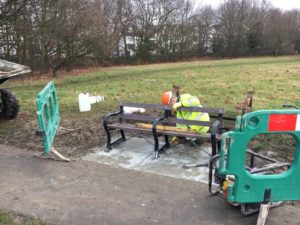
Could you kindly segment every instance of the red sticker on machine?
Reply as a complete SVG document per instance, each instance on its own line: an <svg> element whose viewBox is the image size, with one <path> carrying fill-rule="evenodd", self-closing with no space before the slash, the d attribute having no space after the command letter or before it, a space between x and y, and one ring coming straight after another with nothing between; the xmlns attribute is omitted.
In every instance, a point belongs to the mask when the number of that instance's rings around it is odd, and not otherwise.
<svg viewBox="0 0 300 225"><path fill-rule="evenodd" d="M300 115L298 114L272 114L269 116L268 131L295 131L300 130Z"/></svg>

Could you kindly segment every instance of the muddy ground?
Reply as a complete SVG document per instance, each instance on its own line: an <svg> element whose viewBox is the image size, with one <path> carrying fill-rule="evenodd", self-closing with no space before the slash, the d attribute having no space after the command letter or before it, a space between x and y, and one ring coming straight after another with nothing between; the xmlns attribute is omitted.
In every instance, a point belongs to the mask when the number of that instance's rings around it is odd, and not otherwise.
<svg viewBox="0 0 300 225"><path fill-rule="evenodd" d="M102 122L100 117L96 117L82 120L73 119L69 120L65 120L62 118L59 129L54 142L54 146L58 151L66 156L76 158L86 154L88 149L95 146L100 145L104 145L106 137L102 126ZM14 129L9 131L4 135L0 137L0 144L10 145L18 147L32 151L43 151L43 147L41 139L37 137L35 133L38 126L36 118L25 115L21 113L18 117L19 122L18 127ZM0 121L6 123L10 123L10 121Z"/></svg>

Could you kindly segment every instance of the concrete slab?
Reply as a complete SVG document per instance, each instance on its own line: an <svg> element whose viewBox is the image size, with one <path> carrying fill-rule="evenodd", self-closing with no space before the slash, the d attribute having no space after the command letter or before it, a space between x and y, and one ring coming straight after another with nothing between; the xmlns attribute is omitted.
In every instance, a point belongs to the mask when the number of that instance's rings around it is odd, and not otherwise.
<svg viewBox="0 0 300 225"><path fill-rule="evenodd" d="M161 154L158 160L152 160L153 154L153 145L150 138L134 137L116 146L109 152L104 152L107 146L97 147L92 149L93 153L88 154L82 158L83 160L97 162L103 164L140 171L171 177L207 183L208 173L208 167L195 167L188 169L183 168L183 163L208 163L209 157L208 153L212 151L209 143L206 143L200 146L193 146L186 144L180 144L170 148ZM164 145L162 141L160 146Z"/></svg>

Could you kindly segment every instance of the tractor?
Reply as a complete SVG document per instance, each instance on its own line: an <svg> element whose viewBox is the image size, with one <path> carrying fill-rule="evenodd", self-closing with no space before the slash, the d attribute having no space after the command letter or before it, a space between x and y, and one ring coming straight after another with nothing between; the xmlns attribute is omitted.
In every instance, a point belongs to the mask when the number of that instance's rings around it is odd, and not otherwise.
<svg viewBox="0 0 300 225"><path fill-rule="evenodd" d="M20 106L18 101L15 95L10 91L6 89L0 89L0 120L10 120L15 118L18 114ZM3 60L0 60L0 84L1 84L8 80L8 79L27 74L31 73L31 69L29 67L18 64Z"/></svg>

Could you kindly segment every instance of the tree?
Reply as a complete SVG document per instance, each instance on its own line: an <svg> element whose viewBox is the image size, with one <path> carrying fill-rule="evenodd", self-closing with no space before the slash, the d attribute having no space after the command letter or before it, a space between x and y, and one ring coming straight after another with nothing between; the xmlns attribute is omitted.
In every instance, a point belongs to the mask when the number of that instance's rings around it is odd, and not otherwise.
<svg viewBox="0 0 300 225"><path fill-rule="evenodd" d="M247 21L249 17L249 8L253 1L247 0L229 0L221 5L218 11L218 24L216 32L219 38L219 42L223 47L222 51L228 55L231 56L243 55L247 53L247 38L248 34Z"/></svg>
<svg viewBox="0 0 300 225"><path fill-rule="evenodd" d="M118 58L120 55L119 51L122 50L125 54L126 57L130 56L129 49L128 51L127 38L128 36L132 36L134 35L132 31L133 22L132 5L130 0L118 0L117 3L117 22L119 26L119 35L118 42L116 47ZM124 45L124 49L119 49L119 44L121 41Z"/></svg>
<svg viewBox="0 0 300 225"><path fill-rule="evenodd" d="M181 0L168 0L162 2L161 8L158 13L159 13L160 22L158 26L157 25L156 42L157 52L162 59L170 60L172 58L176 55L178 42L177 35L178 25L179 27L178 18L181 16L182 2Z"/></svg>
<svg viewBox="0 0 300 225"><path fill-rule="evenodd" d="M117 48L118 43L120 39L121 25L122 20L118 14L122 10L121 1L100 0L96 0L91 2L90 7L90 11L89 16L90 14L89 23L85 26L89 26L88 30L90 33L92 41L92 46L93 46L91 54L95 56L98 63L102 63L106 60L109 60L113 53Z"/></svg>
<svg viewBox="0 0 300 225"><path fill-rule="evenodd" d="M198 55L204 55L209 52L211 51L212 39L214 31L215 17L215 12L212 8L211 6L206 6L202 8L199 8L196 12L192 17L193 31L192 33L193 37L193 43L196 43L195 53Z"/></svg>
<svg viewBox="0 0 300 225"><path fill-rule="evenodd" d="M2 48L5 52L4 55L9 59L13 57L15 61L21 63L30 65L32 54L32 37L31 8L30 2L26 0L24 1L13 0L13 1L0 1L1 19L0 27L1 39L1 44Z"/></svg>
<svg viewBox="0 0 300 225"><path fill-rule="evenodd" d="M296 10L290 10L292 11L287 11L284 13L284 17L287 31L288 35L288 40L287 53L293 53L300 50L300 11Z"/></svg>
<svg viewBox="0 0 300 225"><path fill-rule="evenodd" d="M278 9L272 9L266 18L265 31L265 45L268 52L274 54L272 55L277 56L279 54L284 53L284 46L288 44L288 38L287 29L286 25L284 21L284 16L282 12Z"/></svg>

